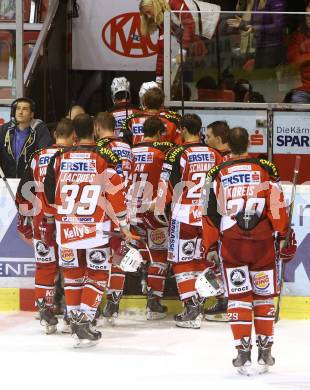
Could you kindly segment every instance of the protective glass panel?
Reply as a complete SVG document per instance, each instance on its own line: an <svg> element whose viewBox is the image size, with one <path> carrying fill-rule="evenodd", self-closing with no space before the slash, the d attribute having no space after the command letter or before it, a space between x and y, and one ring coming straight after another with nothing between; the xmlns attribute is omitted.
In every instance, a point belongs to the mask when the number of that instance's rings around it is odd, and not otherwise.
<svg viewBox="0 0 310 390"><path fill-rule="evenodd" d="M184 101L256 103L310 103L310 14L296 14L255 12L221 13L215 8L211 12L203 11L193 11L171 12L170 19L171 35L165 33L165 43L171 41L170 72L170 86L171 100L181 101L183 95ZM187 4L193 3L188 0ZM198 2L200 4L211 4Z"/></svg>
<svg viewBox="0 0 310 390"><path fill-rule="evenodd" d="M1 0L0 3L0 21L14 21L15 19L15 0Z"/></svg>
<svg viewBox="0 0 310 390"><path fill-rule="evenodd" d="M16 94L16 86L15 63L15 39L16 33L12 30L0 30L0 99L8 99L15 98Z"/></svg>

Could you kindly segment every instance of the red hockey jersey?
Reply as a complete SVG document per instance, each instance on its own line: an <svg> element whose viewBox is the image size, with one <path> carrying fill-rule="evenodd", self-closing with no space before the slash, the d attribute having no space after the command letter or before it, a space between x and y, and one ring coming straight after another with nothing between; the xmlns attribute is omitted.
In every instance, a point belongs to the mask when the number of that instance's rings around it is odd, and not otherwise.
<svg viewBox="0 0 310 390"><path fill-rule="evenodd" d="M167 155L164 162L159 185L157 203L158 208L162 209L165 204L172 202L172 218L181 222L197 226L201 226L202 209L201 204L201 197L206 178L207 172L213 167L222 162L222 158L218 152L211 148L199 143L187 143L181 146L177 146L170 150Z"/></svg>
<svg viewBox="0 0 310 390"><path fill-rule="evenodd" d="M113 220L124 220L126 216L126 209L124 189L124 180L121 172L121 164L117 155L107 148L99 148L93 144L86 144L73 147L63 152L56 153L52 158L48 166L44 187L47 203L55 205L56 235L56 240L59 245L72 249L82 249L96 247L105 243L104 231L108 229L106 221Z"/></svg>
<svg viewBox="0 0 310 390"><path fill-rule="evenodd" d="M123 122L130 116L134 114L139 112L139 111L136 107L129 103L129 104L124 103L121 103L114 105L109 112L114 116L116 123L114 133L116 137L119 137L122 129Z"/></svg>
<svg viewBox="0 0 310 390"><path fill-rule="evenodd" d="M207 192L205 214L203 218L204 238L204 244L206 248L210 247L219 237L220 233L228 237L239 239L246 236L248 239L261 240L267 237L270 237L271 233L277 231L282 235L286 234L288 227L288 219L284 197L279 181L277 170L273 163L267 160L251 158L246 158L242 159L231 159L212 169L208 174L209 187ZM246 226L254 221L253 227Z"/></svg>
<svg viewBox="0 0 310 390"><path fill-rule="evenodd" d="M164 124L166 129L166 131L161 137L160 141L166 141L181 144L181 139L180 132L178 128L178 117L175 115L173 115L160 111L156 113L147 111L144 111L133 115L126 120L123 124L123 139L131 145L135 145L142 142L144 138L143 125L146 120L151 117L159 117Z"/></svg>

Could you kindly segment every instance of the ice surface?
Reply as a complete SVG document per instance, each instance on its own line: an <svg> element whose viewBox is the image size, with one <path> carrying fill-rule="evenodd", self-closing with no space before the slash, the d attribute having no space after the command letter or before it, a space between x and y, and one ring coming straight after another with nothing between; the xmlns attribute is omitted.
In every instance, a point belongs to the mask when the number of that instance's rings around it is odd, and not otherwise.
<svg viewBox="0 0 310 390"><path fill-rule="evenodd" d="M72 348L72 340L70 335L58 334L46 336L38 321L34 319L34 313L0 313L0 389L38 389L42 390L109 389L125 390L130 389L161 390L200 389L209 390L228 389L260 389L310 389L310 321L280 321L276 328L276 340L273 352L277 363L268 374L249 377L243 377L236 373L230 361L235 355L230 330L228 324L204 322L200 330L176 328L171 316L166 320L147 322L142 315L123 315L116 321L116 326L102 328L103 336L98 345L89 349L77 350ZM251 360L256 361L256 347Z"/></svg>

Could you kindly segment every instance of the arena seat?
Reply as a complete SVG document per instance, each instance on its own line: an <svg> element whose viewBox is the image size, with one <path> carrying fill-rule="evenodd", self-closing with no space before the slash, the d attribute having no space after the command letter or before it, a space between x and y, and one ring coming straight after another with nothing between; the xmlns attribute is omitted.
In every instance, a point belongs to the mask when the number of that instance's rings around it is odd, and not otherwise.
<svg viewBox="0 0 310 390"><path fill-rule="evenodd" d="M222 102L234 102L235 100L235 93L231 90L226 90L206 89L199 89L197 90L198 96L198 101Z"/></svg>

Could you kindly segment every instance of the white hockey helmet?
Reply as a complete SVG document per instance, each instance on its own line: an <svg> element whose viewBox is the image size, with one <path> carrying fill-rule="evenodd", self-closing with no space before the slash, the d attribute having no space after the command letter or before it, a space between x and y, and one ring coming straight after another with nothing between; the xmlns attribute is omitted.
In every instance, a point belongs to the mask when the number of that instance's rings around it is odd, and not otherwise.
<svg viewBox="0 0 310 390"><path fill-rule="evenodd" d="M205 298L213 296L217 296L223 294L224 292L224 287L220 277L217 277L215 273L210 269L208 268L200 274L197 278L195 283L195 287L200 297L205 297Z"/></svg>
<svg viewBox="0 0 310 390"><path fill-rule="evenodd" d="M115 78L112 80L111 87L111 92L113 103L115 103L115 97L117 93L122 92L127 92L128 96L129 99L130 95L130 82L124 77L118 77L120 78Z"/></svg>
<svg viewBox="0 0 310 390"><path fill-rule="evenodd" d="M154 81L149 81L151 82L146 82L141 85L139 92L140 105L144 108L143 99L144 94L149 90L155 88L159 88L160 90L159 84Z"/></svg>

